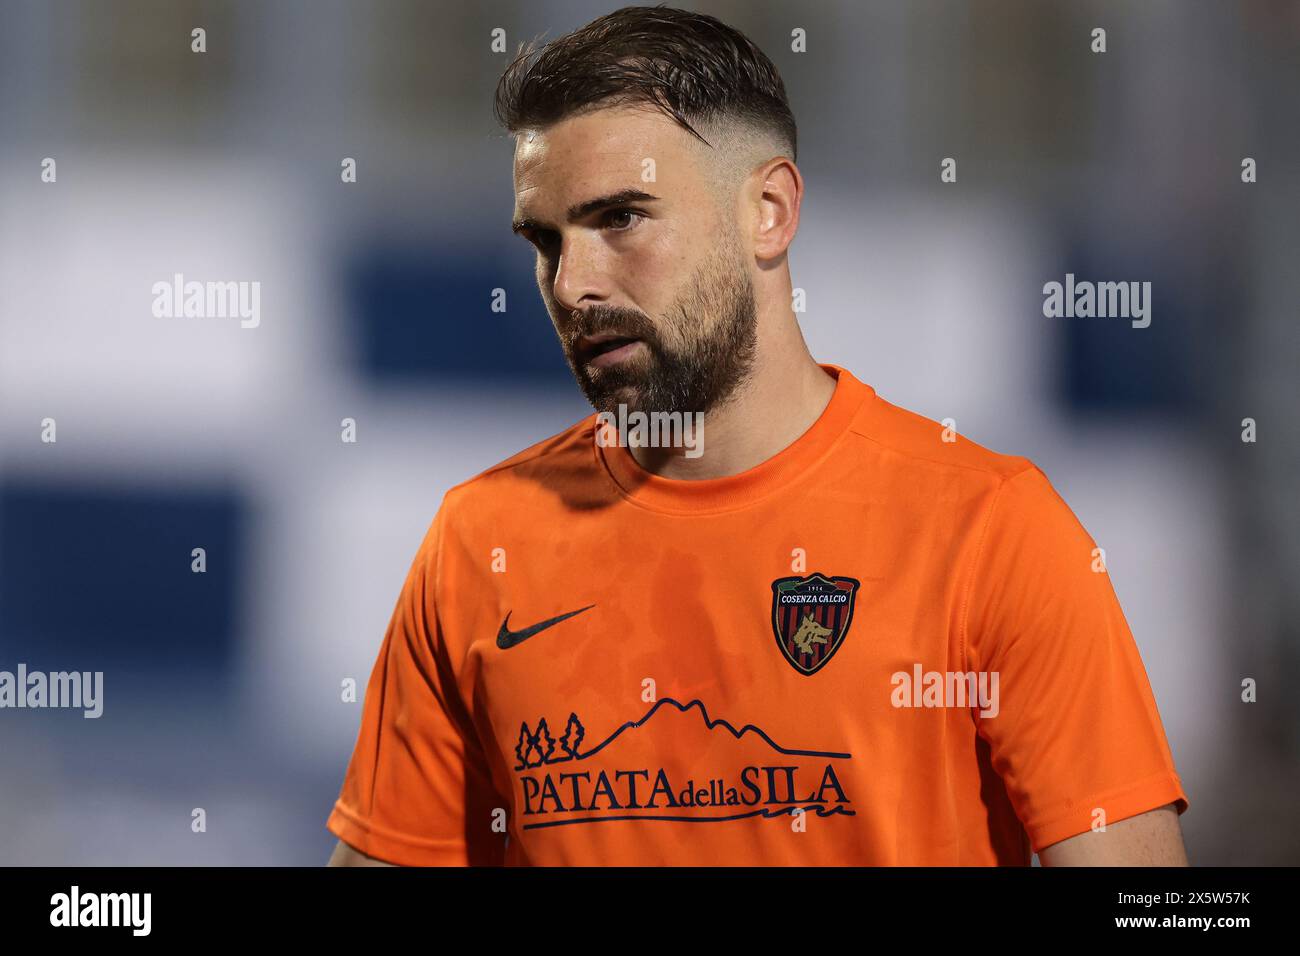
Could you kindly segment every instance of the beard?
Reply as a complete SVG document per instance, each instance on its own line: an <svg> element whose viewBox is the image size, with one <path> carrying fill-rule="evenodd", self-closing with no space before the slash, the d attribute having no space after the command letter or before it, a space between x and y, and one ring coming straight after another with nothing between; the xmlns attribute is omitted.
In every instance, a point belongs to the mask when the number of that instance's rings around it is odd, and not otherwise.
<svg viewBox="0 0 1300 956"><path fill-rule="evenodd" d="M566 359L583 394L597 411L615 413L619 404L625 404L629 411L683 413L708 412L726 403L750 375L755 357L756 311L753 285L734 241L725 245L696 271L686 288L657 324L641 311L602 304L570 313L571 324L563 329L556 323ZM579 338L609 333L640 339L644 348L613 366L599 367L584 363L576 348Z"/></svg>

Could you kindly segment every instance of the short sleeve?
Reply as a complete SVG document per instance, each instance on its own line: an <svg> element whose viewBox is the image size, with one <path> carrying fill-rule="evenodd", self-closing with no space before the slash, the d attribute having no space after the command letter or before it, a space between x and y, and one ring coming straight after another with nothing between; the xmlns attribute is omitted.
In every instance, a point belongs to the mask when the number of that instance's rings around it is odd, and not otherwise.
<svg viewBox="0 0 1300 956"><path fill-rule="evenodd" d="M997 675L998 705L996 716L975 717L979 734L988 742L994 769L998 772L1035 851L1090 829L1098 807L1109 824L1174 802L1180 815L1188 805L1159 716L1149 680L1097 546L1041 470L1032 466L1003 481L990 504L972 575L964 628L969 667Z"/></svg>
<svg viewBox="0 0 1300 956"><path fill-rule="evenodd" d="M339 797L325 825L340 839L369 856L394 864L432 866L502 865L505 834L493 831L494 810L504 803L494 794L486 761L458 689L455 673L439 622L436 589L442 530L446 507L444 502L428 531L405 580L366 689L359 733Z"/></svg>

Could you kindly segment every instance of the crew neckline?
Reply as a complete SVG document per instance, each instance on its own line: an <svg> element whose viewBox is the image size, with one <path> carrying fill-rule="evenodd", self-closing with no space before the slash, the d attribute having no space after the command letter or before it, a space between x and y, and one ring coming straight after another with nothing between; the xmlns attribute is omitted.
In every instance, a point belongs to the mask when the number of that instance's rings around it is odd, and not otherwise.
<svg viewBox="0 0 1300 956"><path fill-rule="evenodd" d="M811 426L792 443L765 461L745 471L722 477L698 480L665 478L648 471L637 462L628 448L621 445L602 446L594 438L600 423L594 414L590 420L597 459L625 499L653 510L681 513L717 512L745 507L787 486L819 461L848 429L855 416L866 400L874 396L874 389L859 380L843 367L829 363L817 364L837 381L829 402ZM705 423L705 454L707 446L707 417Z"/></svg>

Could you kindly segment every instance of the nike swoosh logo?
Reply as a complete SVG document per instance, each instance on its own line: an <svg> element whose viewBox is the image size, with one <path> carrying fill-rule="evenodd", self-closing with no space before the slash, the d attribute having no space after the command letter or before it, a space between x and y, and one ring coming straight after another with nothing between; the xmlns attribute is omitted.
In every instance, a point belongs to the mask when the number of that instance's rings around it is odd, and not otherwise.
<svg viewBox="0 0 1300 956"><path fill-rule="evenodd" d="M548 628L596 606L591 605L558 616L516 631L510 630L508 626L510 611L506 616L500 627L497 637L497 646L502 649L508 649L522 642Z"/></svg>

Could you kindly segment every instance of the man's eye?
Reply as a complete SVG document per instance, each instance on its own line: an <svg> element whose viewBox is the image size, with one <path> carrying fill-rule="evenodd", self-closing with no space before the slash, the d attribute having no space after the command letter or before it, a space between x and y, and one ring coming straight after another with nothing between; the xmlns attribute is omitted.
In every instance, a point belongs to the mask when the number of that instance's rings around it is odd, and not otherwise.
<svg viewBox="0 0 1300 956"><path fill-rule="evenodd" d="M616 209L608 212L606 216L606 223L615 231L626 232L636 228L645 217L642 213L631 209Z"/></svg>
<svg viewBox="0 0 1300 956"><path fill-rule="evenodd" d="M544 249L549 247L556 241L556 234L548 230L534 230L526 237L539 249Z"/></svg>

